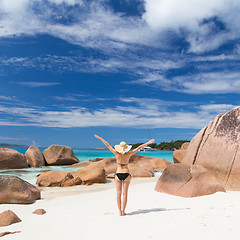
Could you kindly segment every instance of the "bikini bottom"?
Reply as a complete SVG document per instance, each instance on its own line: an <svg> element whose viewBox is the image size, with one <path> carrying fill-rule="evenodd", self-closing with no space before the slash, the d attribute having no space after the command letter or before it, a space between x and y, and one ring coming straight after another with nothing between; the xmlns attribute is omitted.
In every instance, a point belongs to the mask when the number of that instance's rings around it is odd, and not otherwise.
<svg viewBox="0 0 240 240"><path fill-rule="evenodd" d="M130 173L116 173L117 176L119 180L123 181L130 175L131 177Z"/></svg>

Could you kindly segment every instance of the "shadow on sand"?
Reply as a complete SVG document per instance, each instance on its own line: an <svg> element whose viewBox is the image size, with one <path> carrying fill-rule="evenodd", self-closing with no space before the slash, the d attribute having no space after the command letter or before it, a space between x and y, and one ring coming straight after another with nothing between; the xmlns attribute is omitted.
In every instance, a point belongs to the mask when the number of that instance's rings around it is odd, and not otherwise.
<svg viewBox="0 0 240 240"><path fill-rule="evenodd" d="M139 210L128 213L127 215L132 215L145 214L153 212L157 212L168 211L179 210L183 210L187 209L190 210L190 208L179 208L173 209L157 208L154 208L150 209L139 209Z"/></svg>

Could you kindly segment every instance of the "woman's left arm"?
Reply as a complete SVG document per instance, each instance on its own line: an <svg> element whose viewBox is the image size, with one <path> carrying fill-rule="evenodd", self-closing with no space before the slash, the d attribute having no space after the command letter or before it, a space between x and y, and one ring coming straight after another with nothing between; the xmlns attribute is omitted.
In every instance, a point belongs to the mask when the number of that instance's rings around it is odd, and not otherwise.
<svg viewBox="0 0 240 240"><path fill-rule="evenodd" d="M108 148L112 153L116 155L117 153L117 152L109 143L99 136L95 134L94 136L102 141Z"/></svg>

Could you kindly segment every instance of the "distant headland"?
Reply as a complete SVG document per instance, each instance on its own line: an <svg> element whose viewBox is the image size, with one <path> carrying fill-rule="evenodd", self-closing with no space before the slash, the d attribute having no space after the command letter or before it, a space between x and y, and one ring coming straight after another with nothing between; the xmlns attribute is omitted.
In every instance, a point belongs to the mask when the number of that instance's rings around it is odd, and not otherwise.
<svg viewBox="0 0 240 240"><path fill-rule="evenodd" d="M154 143L150 144L149 146L154 149L161 150L168 150L172 151L173 150L180 149L181 145L185 142L191 142L188 140L175 140L177 141L165 142L161 142L160 144ZM135 143L137 144L132 144L133 149L137 147L143 143Z"/></svg>
<svg viewBox="0 0 240 240"><path fill-rule="evenodd" d="M28 148L30 146L26 145L12 144L4 143L0 143L0 147L24 147Z"/></svg>

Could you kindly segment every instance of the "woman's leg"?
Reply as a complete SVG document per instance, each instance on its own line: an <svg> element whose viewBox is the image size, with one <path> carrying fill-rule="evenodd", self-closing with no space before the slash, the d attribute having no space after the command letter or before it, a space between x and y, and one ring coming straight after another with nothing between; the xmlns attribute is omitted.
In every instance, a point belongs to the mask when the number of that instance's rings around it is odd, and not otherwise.
<svg viewBox="0 0 240 240"><path fill-rule="evenodd" d="M117 203L119 211L119 214L122 215L121 205L121 201L122 187L122 181L119 180L117 176L115 176L115 180L117 195Z"/></svg>
<svg viewBox="0 0 240 240"><path fill-rule="evenodd" d="M127 198L128 190L130 182L130 178L131 179L129 175L123 182L123 204L122 211L124 216L125 214L125 210L127 203Z"/></svg>

